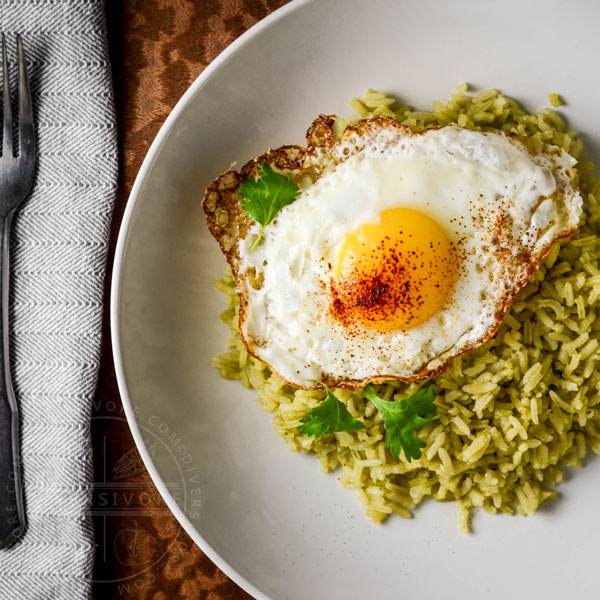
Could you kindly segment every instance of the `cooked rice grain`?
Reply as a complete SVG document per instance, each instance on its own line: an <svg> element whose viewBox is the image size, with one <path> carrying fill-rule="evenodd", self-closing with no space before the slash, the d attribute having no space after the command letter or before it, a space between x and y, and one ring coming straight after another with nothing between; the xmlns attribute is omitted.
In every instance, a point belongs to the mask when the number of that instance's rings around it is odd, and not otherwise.
<svg viewBox="0 0 600 600"><path fill-rule="evenodd" d="M365 429L308 439L298 433L299 419L325 398L322 391L298 390L284 383L263 364L248 355L240 339L237 323L238 301L231 272L214 284L227 298L228 308L220 317L232 329L226 352L212 362L225 379L239 379L245 387L260 389L257 399L263 409L273 414L274 427L292 450L316 454L324 471L341 469L340 484L354 491L369 517L377 523L393 513L409 519L413 508L426 496L442 501L457 500L459 529L469 531L470 509L478 506L491 513L532 515L544 501L558 496L549 486L562 482L564 466L581 466L589 449L600 455L600 376L595 366L600 356L600 280L599 207L600 181L592 174L593 164L584 163L578 183L585 203L580 228L571 239L557 242L527 286L519 294L496 335L483 346L453 360L446 373L426 382L403 383L391 381L378 386L380 396L387 400L404 398L426 384L434 387L440 419L420 429L418 434L427 444L420 459L408 464L403 455L397 460L384 448L385 430L380 416L372 404L363 399L361 391L337 390L336 395L346 404L353 416L364 421ZM583 149L582 142L555 111L547 108L530 115L513 100L492 89L470 97L463 83L447 103L433 102L433 112L415 111L372 89L350 103L356 114L348 120L337 120L334 132L339 138L347 124L372 115L386 115L419 131L453 122L473 130L499 130L535 137L560 146L578 159ZM558 96L550 94L551 105L560 105Z"/></svg>

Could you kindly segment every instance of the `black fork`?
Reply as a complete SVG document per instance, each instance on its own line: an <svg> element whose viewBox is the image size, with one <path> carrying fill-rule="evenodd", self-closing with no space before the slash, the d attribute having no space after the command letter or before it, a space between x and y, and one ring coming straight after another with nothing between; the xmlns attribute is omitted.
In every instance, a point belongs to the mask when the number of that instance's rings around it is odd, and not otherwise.
<svg viewBox="0 0 600 600"><path fill-rule="evenodd" d="M18 409L13 389L10 368L9 319L9 280L10 270L9 257L10 233L12 218L27 196L33 183L36 157L36 145L30 89L21 37L17 35L18 73L18 147L15 148L6 45L2 34L3 121L2 152L0 156L0 296L1 309L0 330L1 343L0 348L0 548L8 546L21 536L25 528L25 516L21 478Z"/></svg>

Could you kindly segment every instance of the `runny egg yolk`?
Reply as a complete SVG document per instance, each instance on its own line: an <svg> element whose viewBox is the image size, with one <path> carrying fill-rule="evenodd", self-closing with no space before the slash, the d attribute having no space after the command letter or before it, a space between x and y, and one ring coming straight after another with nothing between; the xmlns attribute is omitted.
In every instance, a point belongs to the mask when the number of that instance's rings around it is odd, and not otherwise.
<svg viewBox="0 0 600 600"><path fill-rule="evenodd" d="M333 268L331 313L346 325L357 322L370 329L384 332L408 330L425 322L441 310L453 289L457 274L456 252L442 228L426 215L416 210L405 208L394 208L381 212L381 223L367 224L346 235L337 253Z"/></svg>

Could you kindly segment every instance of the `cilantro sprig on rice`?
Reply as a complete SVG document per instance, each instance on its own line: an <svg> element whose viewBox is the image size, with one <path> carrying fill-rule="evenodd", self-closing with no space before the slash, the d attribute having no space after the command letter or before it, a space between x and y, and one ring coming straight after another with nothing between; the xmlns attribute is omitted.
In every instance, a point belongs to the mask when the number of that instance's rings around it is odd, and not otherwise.
<svg viewBox="0 0 600 600"><path fill-rule="evenodd" d="M405 399L397 401L388 401L379 397L373 385L369 384L363 389L363 396L373 403L381 415L386 431L385 445L395 458L399 458L403 450L407 462L421 457L421 450L427 443L413 433L423 426L439 418L439 415L433 415L437 409L434 402L435 394L431 388L420 389ZM327 434L362 430L365 426L363 422L354 418L344 403L339 400L325 384L321 384L326 389L326 399L319 404L300 420L299 432L306 437L318 437Z"/></svg>

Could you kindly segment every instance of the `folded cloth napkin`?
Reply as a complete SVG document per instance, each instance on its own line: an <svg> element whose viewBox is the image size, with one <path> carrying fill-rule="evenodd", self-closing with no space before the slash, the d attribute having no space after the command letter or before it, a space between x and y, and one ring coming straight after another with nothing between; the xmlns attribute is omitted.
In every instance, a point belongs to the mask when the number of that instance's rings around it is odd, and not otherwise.
<svg viewBox="0 0 600 600"><path fill-rule="evenodd" d="M15 546L0 551L0 600L44 600L89 598L91 592L94 546L92 522L89 514L92 490L90 423L92 401L99 365L103 288L111 213L116 189L117 163L116 129L102 0L0 0L0 32L5 34L12 60L11 79L15 74L16 32L23 36L31 81L38 139L38 169L33 191L14 221L11 243L11 331L13 380L20 410L22 466L27 523L26 534Z"/></svg>

